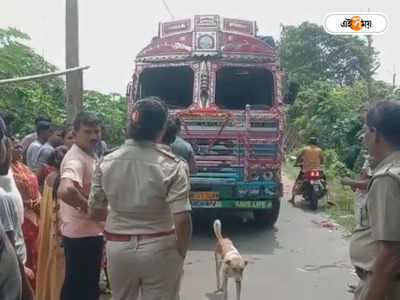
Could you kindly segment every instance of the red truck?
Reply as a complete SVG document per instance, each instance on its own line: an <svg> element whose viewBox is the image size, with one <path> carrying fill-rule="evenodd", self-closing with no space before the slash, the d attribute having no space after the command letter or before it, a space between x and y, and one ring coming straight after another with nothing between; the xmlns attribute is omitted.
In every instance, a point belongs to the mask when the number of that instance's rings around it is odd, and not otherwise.
<svg viewBox="0 0 400 300"><path fill-rule="evenodd" d="M191 176L192 191L190 196L193 210L240 210L253 212L256 222L263 226L272 226L278 218L282 193L281 166L283 158L283 140L285 125L285 118L281 93L281 73L277 48L272 37L258 35L256 22L221 17L216 15L197 15L192 18L176 21L160 23L158 35L137 55L134 73L128 89L130 105L139 99L149 96L158 96L168 104L170 114L180 118L182 125L182 137L194 147L198 171Z"/></svg>

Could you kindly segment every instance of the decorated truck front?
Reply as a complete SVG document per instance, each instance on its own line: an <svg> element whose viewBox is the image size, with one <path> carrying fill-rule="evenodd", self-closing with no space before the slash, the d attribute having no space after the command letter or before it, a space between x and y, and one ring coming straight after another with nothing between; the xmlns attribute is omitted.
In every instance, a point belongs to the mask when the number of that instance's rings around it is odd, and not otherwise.
<svg viewBox="0 0 400 300"><path fill-rule="evenodd" d="M194 147L198 172L191 175L191 201L194 211L202 209L225 209L253 211L256 221L264 225L273 225L278 217L282 193L281 172L284 119L280 89L280 70L276 47L272 38L267 36L258 36L256 22L225 18L214 15L198 15L191 19L163 23L159 24L159 34L137 55L134 75L129 86L130 104L144 97L157 96L163 99L169 107L170 114L180 118L182 125L182 137Z"/></svg>

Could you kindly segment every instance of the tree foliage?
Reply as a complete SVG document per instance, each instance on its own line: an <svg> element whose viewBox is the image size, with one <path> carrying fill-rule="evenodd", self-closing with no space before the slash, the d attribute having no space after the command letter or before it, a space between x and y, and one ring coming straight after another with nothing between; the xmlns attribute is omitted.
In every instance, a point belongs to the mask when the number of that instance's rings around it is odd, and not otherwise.
<svg viewBox="0 0 400 300"><path fill-rule="evenodd" d="M349 170L357 170L359 166L361 149L359 138L361 129L361 124L359 118L359 109L365 103L372 102L379 99L393 98L400 99L400 92L384 82L370 79L380 65L377 59L377 52L372 46L368 47L367 41L353 36L342 36L330 35L324 31L323 27L311 23L305 22L298 26L283 26L280 44L280 57L286 83L286 94L288 99L296 98L294 103L289 106L288 113L289 127L303 141L312 136L317 137L329 155L329 164L337 174L344 174Z"/></svg>
<svg viewBox="0 0 400 300"><path fill-rule="evenodd" d="M288 117L290 125L304 140L312 136L317 137L320 142L325 148L334 150L338 158L348 168L352 170L358 169L359 165L357 163L360 154L361 148L359 137L361 133L361 123L359 117L360 108L366 103L367 95L367 83L363 81L358 81L352 85L340 87L328 82L315 81L311 84L300 91L295 102L288 110ZM390 86L384 82L378 81L373 81L373 87L374 95L379 99L396 98Z"/></svg>
<svg viewBox="0 0 400 300"><path fill-rule="evenodd" d="M47 115L54 123L60 123L64 121L66 116L65 105L65 84L62 78L57 77L40 80L29 81L12 84L0 85L0 112L6 112L13 118L13 130L15 134L22 135L34 129L34 119L39 115ZM24 43L30 39L28 35L14 28L0 29L0 79L4 79L51 72L55 71L56 67L48 62L41 56L36 53ZM107 133L106 140L111 147L119 144L124 140L123 129L124 124L125 98L118 94L104 94L94 91L85 91L84 96L84 108L98 114L103 120Z"/></svg>
<svg viewBox="0 0 400 300"><path fill-rule="evenodd" d="M65 116L64 95L64 83L62 79L58 77L54 78L3 85L0 86L0 110L9 112L12 116L14 120L13 127L16 132L23 133L32 130L34 119L38 114L46 114L52 117L55 122L61 121ZM22 32L14 28L0 29L0 79L12 78L55 71L56 67L48 62L41 56L36 53L29 47L23 44L23 42L29 40L29 36Z"/></svg>
<svg viewBox="0 0 400 300"><path fill-rule="evenodd" d="M124 127L126 106L126 102L125 98L119 94L114 93L108 94L103 94L99 92L95 91L85 91L84 96L84 108L89 111L95 112L102 120L105 128L105 138L111 146L120 145L124 140Z"/></svg>
<svg viewBox="0 0 400 300"><path fill-rule="evenodd" d="M296 101L289 109L288 114L291 124L299 134L306 139L312 136L317 137L320 143L326 148L335 149L341 161L345 163L351 169L360 151L360 144L356 142L356 138L361 129L361 125L358 119L358 112L365 96L365 85L361 84L357 84L351 87L345 87L339 88L329 83L317 81L301 91L298 95Z"/></svg>
<svg viewBox="0 0 400 300"><path fill-rule="evenodd" d="M369 49L365 40L352 36L347 36L331 35L325 32L323 27L309 22L305 22L298 26L282 26L280 45L280 53L281 63L287 80L296 81L303 85L308 85L315 81L328 81L341 86L351 84L360 79L365 79L376 66L376 61L377 53L374 49L369 56Z"/></svg>

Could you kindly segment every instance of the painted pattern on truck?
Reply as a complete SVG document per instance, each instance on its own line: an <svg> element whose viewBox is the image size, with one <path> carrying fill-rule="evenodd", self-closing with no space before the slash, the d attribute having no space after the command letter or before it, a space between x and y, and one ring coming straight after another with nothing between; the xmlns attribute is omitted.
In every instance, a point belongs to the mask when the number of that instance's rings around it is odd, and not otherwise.
<svg viewBox="0 0 400 300"><path fill-rule="evenodd" d="M159 24L159 35L137 55L134 75L130 84L130 104L143 96L140 78L144 72L174 67L189 68L193 71L193 94L189 107L169 107L170 114L180 118L182 125L182 137L192 145L195 151L198 172L191 176L192 191L191 198L193 208L267 209L271 207L271 200L280 197L282 192L281 175L281 167L283 156L285 117L282 105L280 69L277 49L257 35L257 26L255 22L225 18L214 15L203 15L188 19ZM218 75L220 70L237 70L249 70L255 74L265 72L269 74L271 83L270 105L247 105L242 109L226 109L218 105L217 88Z"/></svg>

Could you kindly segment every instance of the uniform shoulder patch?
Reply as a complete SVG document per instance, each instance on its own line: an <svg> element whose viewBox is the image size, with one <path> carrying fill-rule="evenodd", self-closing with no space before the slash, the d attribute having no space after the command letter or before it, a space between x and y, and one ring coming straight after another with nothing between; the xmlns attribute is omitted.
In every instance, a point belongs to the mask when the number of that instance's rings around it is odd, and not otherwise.
<svg viewBox="0 0 400 300"><path fill-rule="evenodd" d="M177 162L181 161L180 160L178 156L177 156L171 151L166 148L159 146L155 147L156 150L164 155Z"/></svg>
<svg viewBox="0 0 400 300"><path fill-rule="evenodd" d="M369 187L372 186L372 182L377 178L385 176L389 176L393 178L399 182L400 184L400 166L398 162L393 162L384 166L380 169L374 172L372 179L370 180Z"/></svg>
<svg viewBox="0 0 400 300"><path fill-rule="evenodd" d="M387 169L387 173L393 177L400 183L400 164L399 162L395 162Z"/></svg>
<svg viewBox="0 0 400 300"><path fill-rule="evenodd" d="M106 151L105 150L104 156L105 156L114 152L120 148L121 147L115 147L110 149Z"/></svg>
<svg viewBox="0 0 400 300"><path fill-rule="evenodd" d="M120 147L115 147L107 151L104 155L99 158L99 159L103 159L101 160L106 161L114 159L116 154L120 152L118 151L124 146L118 146Z"/></svg>

